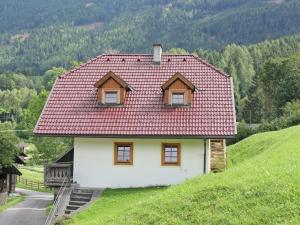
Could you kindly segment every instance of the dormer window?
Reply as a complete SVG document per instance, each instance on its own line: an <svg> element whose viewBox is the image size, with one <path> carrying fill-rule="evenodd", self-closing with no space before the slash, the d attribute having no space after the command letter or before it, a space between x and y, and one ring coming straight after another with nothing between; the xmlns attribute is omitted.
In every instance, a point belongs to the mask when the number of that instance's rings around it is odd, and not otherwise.
<svg viewBox="0 0 300 225"><path fill-rule="evenodd" d="M111 71L110 71L98 81L95 84L95 86L98 90L97 97L97 101L99 105L105 106L122 105L124 102L126 94L126 92L130 90L130 89L127 83L118 76Z"/></svg>
<svg viewBox="0 0 300 225"><path fill-rule="evenodd" d="M105 91L105 104L117 104L118 102L118 93L117 91L111 92L113 91Z"/></svg>
<svg viewBox="0 0 300 225"><path fill-rule="evenodd" d="M172 93L172 105L184 105L184 94L183 92L181 93Z"/></svg>
<svg viewBox="0 0 300 225"><path fill-rule="evenodd" d="M181 74L180 73L176 73L168 80L162 86L164 102L165 105L176 106L187 106L192 104L192 94L195 90L196 89L194 85L186 78Z"/></svg>

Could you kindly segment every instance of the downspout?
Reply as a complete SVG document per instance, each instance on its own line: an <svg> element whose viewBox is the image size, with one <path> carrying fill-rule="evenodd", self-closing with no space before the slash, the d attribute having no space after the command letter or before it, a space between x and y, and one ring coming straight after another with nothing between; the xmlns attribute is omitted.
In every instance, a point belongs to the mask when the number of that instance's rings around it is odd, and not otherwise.
<svg viewBox="0 0 300 225"><path fill-rule="evenodd" d="M204 167L203 170L203 174L206 174L206 162L207 164L206 159L206 153L207 149L206 148L206 144L207 140L205 138L204 140L204 156L203 163Z"/></svg>

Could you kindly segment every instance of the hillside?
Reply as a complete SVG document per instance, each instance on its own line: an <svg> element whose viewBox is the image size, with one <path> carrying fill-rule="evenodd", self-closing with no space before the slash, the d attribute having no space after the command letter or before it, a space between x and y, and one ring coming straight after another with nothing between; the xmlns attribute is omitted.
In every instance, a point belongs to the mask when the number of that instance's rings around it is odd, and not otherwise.
<svg viewBox="0 0 300 225"><path fill-rule="evenodd" d="M87 210L73 218L68 224L92 225L111 224L207 224L292 224L300 224L300 218L299 212L300 186L300 125L279 131L257 134L234 145L229 148L230 167L226 173L216 174L211 174L193 179L181 185L173 186L169 188L156 188L133 190L108 190L104 193L104 197L100 199Z"/></svg>
<svg viewBox="0 0 300 225"><path fill-rule="evenodd" d="M219 49L230 43L244 44L255 43L265 40L277 38L288 35L298 34L300 30L298 19L300 15L300 2L296 0L255 0L251 1L243 0L192 0L188 1L178 0L174 1L168 0L145 0L141 1L133 0L125 1L115 0L111 1L81 0L67 0L63 2L56 0L30 0L26 1L12 0L2 0L0 4L0 46L0 71L15 71L39 74L53 66L61 65L65 66L72 60L84 61L88 58L98 55L104 52L150 52L152 43L159 42L164 44L165 49L179 47L192 51L199 48L210 49Z"/></svg>

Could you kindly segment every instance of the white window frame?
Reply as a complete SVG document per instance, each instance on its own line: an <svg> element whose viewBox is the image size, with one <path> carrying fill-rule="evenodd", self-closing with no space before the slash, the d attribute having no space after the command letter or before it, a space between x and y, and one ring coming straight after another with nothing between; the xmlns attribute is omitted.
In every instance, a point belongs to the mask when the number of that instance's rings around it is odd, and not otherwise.
<svg viewBox="0 0 300 225"><path fill-rule="evenodd" d="M171 95L171 104L176 106L180 106L185 104L185 93L183 92L172 92ZM173 100L173 96L175 95L182 95L182 102L178 103L179 102L174 103ZM178 97L177 100L179 99Z"/></svg>

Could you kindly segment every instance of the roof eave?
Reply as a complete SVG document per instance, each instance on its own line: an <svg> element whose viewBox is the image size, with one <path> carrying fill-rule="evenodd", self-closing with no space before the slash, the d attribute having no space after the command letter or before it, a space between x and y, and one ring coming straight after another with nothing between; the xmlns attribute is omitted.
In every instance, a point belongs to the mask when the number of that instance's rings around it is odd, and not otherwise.
<svg viewBox="0 0 300 225"><path fill-rule="evenodd" d="M235 134L227 135L113 135L90 134L59 134L41 133L33 133L37 136L56 137L81 137L100 138L148 138L159 139L163 138L174 139L230 139L235 138Z"/></svg>

